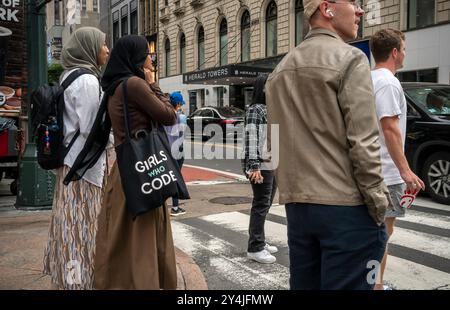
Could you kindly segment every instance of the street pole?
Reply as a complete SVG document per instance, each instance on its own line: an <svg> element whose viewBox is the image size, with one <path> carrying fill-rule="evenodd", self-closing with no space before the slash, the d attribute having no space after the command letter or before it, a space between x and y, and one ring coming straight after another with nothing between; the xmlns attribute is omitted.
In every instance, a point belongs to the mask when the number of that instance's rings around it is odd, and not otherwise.
<svg viewBox="0 0 450 310"><path fill-rule="evenodd" d="M27 124L27 142L23 156L20 161L19 166L18 192L15 208L29 210L50 209L52 205L55 178L51 171L46 171L40 168L37 161L36 145L34 142L33 131L31 128L31 120L30 94L38 87L48 82L47 81L46 33L45 31L46 15L45 6L50 0L27 0L27 43L28 65L28 80L27 113L28 117Z"/></svg>

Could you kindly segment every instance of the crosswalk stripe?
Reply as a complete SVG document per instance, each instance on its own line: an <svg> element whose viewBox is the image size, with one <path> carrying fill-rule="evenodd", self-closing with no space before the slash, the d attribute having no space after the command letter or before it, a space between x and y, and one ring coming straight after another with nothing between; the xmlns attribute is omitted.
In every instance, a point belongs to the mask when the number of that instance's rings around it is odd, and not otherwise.
<svg viewBox="0 0 450 310"><path fill-rule="evenodd" d="M250 261L242 255L232 255L235 246L227 241L216 237L189 225L173 220L172 225L175 246L176 246L186 253L192 256L203 250L205 250L211 253L209 260L210 265L216 269L218 273L225 277L230 281L241 285L247 288L264 289L286 289L288 284L289 274L288 268L279 264L263 265ZM207 241L203 240L200 243L196 236L204 234L211 238ZM177 238L177 236L182 236L182 238Z"/></svg>
<svg viewBox="0 0 450 310"><path fill-rule="evenodd" d="M227 212L225 217L223 213L221 214L214 214L206 216L201 217L202 219L225 227L229 229L244 233L248 236L249 216L236 211L232 212ZM287 246L287 230L286 226L281 224L270 221L265 221L265 235L268 243L272 243L278 246Z"/></svg>
<svg viewBox="0 0 450 310"><path fill-rule="evenodd" d="M389 256L386 267L384 278L388 283L393 285L396 288L400 288L407 283L408 285L408 289L420 290L433 288L432 289L440 288L443 289L450 289L450 274L425 266L411 262L407 260L393 256Z"/></svg>
<svg viewBox="0 0 450 310"><path fill-rule="evenodd" d="M412 210L407 210L406 215L406 216L402 218L398 218L398 220L409 222L417 223L431 226L450 230L450 217L439 215L431 214L427 214L425 217L423 212L419 212Z"/></svg>
<svg viewBox="0 0 450 310"><path fill-rule="evenodd" d="M174 237L176 245L186 252L194 254L198 251L206 251L212 253L213 258L209 260L210 265L222 274L232 283L237 283L243 287L248 287L248 281L255 282L254 288L258 289L265 288L269 282L272 289L277 288L281 289L287 288L289 279L286 216L284 205L271 206L265 225L265 234L268 242L278 246L281 250L277 255L277 263L270 265L263 265L249 261L245 256L248 238L249 210L244 210L207 215L196 218L188 218L173 222ZM446 217L428 213L410 211L405 220L400 221L402 227L396 227L393 236L390 241L389 256L385 280L399 289L405 288L412 289L428 289L433 288L450 289L450 238L446 237L448 230L446 223L450 220ZM439 231L440 235L434 234L433 231ZM176 236L182 236L178 242ZM205 236L199 239L198 234Z"/></svg>

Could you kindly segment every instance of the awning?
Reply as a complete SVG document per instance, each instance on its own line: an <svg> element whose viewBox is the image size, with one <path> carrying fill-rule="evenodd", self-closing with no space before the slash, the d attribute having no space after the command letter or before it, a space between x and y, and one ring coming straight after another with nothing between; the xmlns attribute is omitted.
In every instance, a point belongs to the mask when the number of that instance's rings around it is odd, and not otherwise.
<svg viewBox="0 0 450 310"><path fill-rule="evenodd" d="M269 73L273 70L269 68L252 67L233 64L219 67L211 68L204 70L190 72L183 74L183 84L197 84L220 85L251 85L259 74Z"/></svg>

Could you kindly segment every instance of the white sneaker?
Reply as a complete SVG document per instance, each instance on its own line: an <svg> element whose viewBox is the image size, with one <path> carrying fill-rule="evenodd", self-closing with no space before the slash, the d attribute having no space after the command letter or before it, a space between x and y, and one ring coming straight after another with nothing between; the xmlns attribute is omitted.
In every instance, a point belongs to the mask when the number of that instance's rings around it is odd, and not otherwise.
<svg viewBox="0 0 450 310"><path fill-rule="evenodd" d="M270 245L266 243L264 247L264 249L268 251L271 254L277 253L278 252L278 248L275 246Z"/></svg>
<svg viewBox="0 0 450 310"><path fill-rule="evenodd" d="M265 249L259 252L250 253L252 252L247 252L247 257L260 263L269 264L273 263L276 261L276 257L275 257L268 252L268 251Z"/></svg>

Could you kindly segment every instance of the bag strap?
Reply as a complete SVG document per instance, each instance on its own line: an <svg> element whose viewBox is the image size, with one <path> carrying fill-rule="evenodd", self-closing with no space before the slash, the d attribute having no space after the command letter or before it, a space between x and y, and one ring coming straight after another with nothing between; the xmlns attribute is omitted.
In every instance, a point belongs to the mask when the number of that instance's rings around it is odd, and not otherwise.
<svg viewBox="0 0 450 310"><path fill-rule="evenodd" d="M87 74L91 74L93 73L85 69L79 68L70 73L66 79L65 79L61 85L64 91L65 90L76 80L76 79L82 75ZM78 129L67 147L65 151L64 158L70 150L80 133L80 129Z"/></svg>
<svg viewBox="0 0 450 310"><path fill-rule="evenodd" d="M127 78L123 80L122 84L123 102L124 120L125 134L125 138L128 143L131 139L131 136L130 123L128 107L128 97L127 86L128 78Z"/></svg>
<svg viewBox="0 0 450 310"><path fill-rule="evenodd" d="M67 78L63 81L61 85L64 90L65 90L80 76L85 74L89 74L93 75L93 73L85 69L79 68L70 73Z"/></svg>

